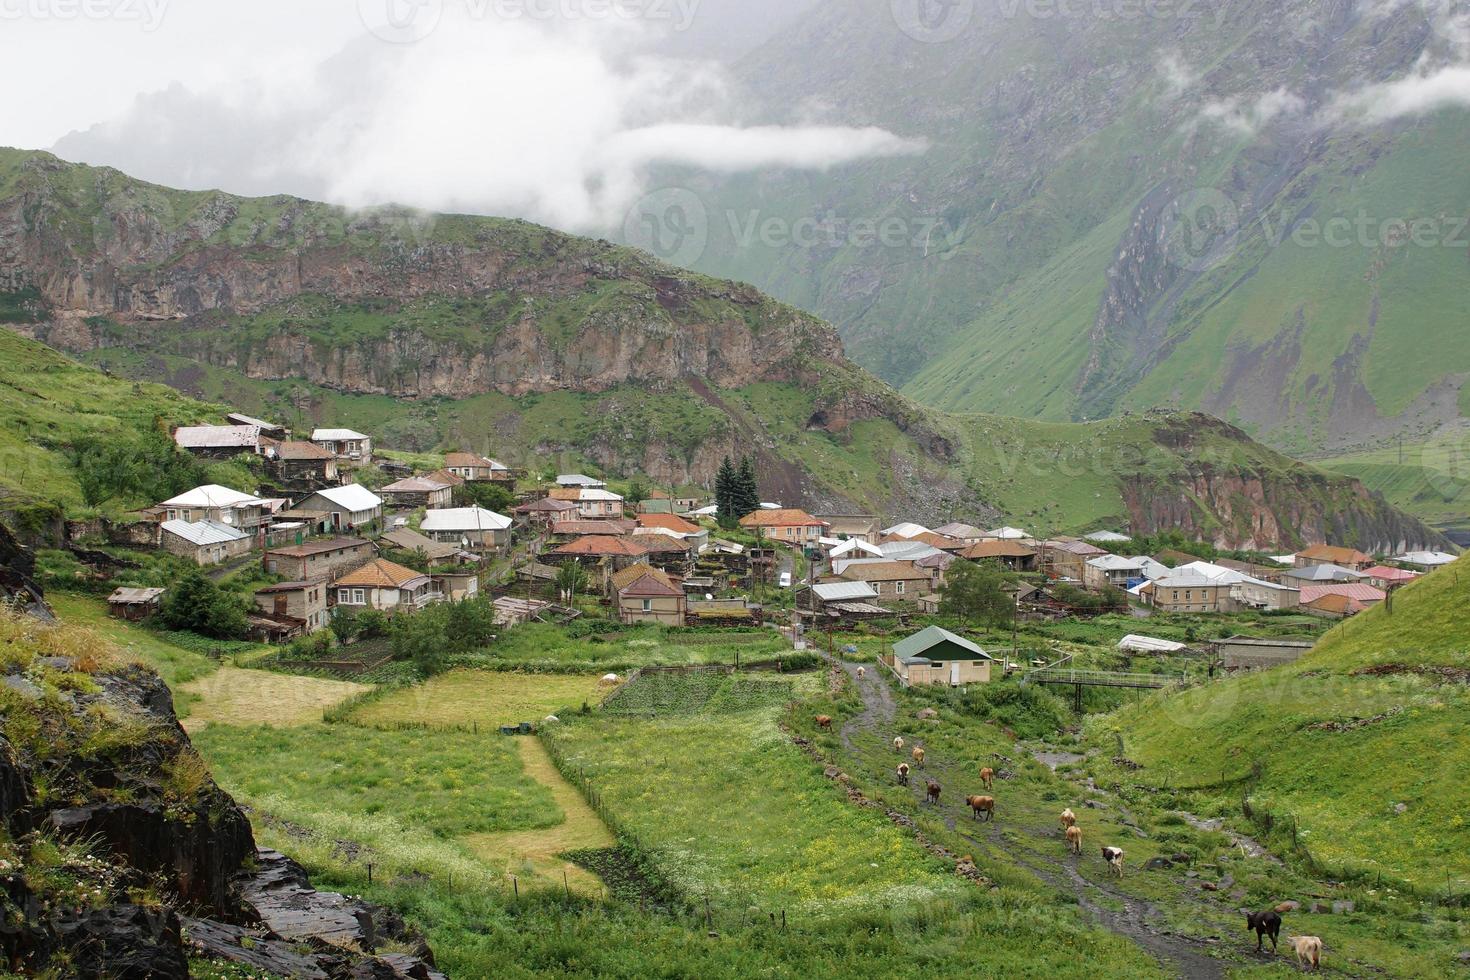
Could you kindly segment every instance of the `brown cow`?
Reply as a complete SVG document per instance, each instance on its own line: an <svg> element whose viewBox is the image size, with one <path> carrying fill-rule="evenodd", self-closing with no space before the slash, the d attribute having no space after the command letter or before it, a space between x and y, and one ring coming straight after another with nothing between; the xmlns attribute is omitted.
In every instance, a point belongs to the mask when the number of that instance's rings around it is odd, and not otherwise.
<svg viewBox="0 0 1470 980"><path fill-rule="evenodd" d="M904 739L900 736L896 736L893 740L893 745L895 752L901 752L905 744Z"/></svg>
<svg viewBox="0 0 1470 980"><path fill-rule="evenodd" d="M830 716L824 715L820 715L816 717L816 723L819 729L831 731L833 720Z"/></svg>
<svg viewBox="0 0 1470 980"><path fill-rule="evenodd" d="M974 819L979 820L981 813L985 813L987 822L994 820L995 812L995 799L990 796L971 796L966 799L967 805L972 809Z"/></svg>
<svg viewBox="0 0 1470 980"><path fill-rule="evenodd" d="M922 769L925 765L925 750L921 747L915 747L912 751L912 757L916 765Z"/></svg>
<svg viewBox="0 0 1470 980"><path fill-rule="evenodd" d="M1071 809L1067 808L1062 813L1059 818L1061 826L1064 832L1076 824L1077 820L1075 815Z"/></svg>
<svg viewBox="0 0 1470 980"><path fill-rule="evenodd" d="M926 786L927 802L938 806L941 791L940 784L933 780L929 779Z"/></svg>
<svg viewBox="0 0 1470 980"><path fill-rule="evenodd" d="M1066 833L1066 838L1069 850L1072 853L1080 856L1082 849L1082 838L1083 834L1081 828L1075 824L1067 828Z"/></svg>
<svg viewBox="0 0 1470 980"><path fill-rule="evenodd" d="M993 768L989 767L985 767L980 770L980 778L985 788L989 790L993 788L993 783L995 775Z"/></svg>
<svg viewBox="0 0 1470 980"><path fill-rule="evenodd" d="M910 766L906 763L901 763L897 768L897 779L899 784L907 786L909 782Z"/></svg>

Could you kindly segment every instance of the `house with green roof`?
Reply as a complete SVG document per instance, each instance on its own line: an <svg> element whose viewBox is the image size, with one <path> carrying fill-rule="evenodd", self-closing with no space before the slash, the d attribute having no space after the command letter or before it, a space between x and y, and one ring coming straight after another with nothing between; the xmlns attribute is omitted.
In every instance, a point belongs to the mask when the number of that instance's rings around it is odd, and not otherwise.
<svg viewBox="0 0 1470 980"><path fill-rule="evenodd" d="M894 644L890 666L905 686L924 685L948 685L953 687L989 683L992 678L992 665L997 661L973 642L937 626L931 626Z"/></svg>

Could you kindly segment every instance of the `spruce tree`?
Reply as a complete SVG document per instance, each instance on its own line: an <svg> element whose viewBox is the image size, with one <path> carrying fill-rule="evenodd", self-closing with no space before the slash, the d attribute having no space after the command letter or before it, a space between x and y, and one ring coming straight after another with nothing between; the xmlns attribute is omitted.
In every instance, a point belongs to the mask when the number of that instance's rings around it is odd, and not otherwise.
<svg viewBox="0 0 1470 980"><path fill-rule="evenodd" d="M737 504L735 492L738 475L728 454L723 460L715 478L715 500L718 510L718 518L721 523L727 525L743 515L737 513Z"/></svg>
<svg viewBox="0 0 1470 980"><path fill-rule="evenodd" d="M758 483L753 462L750 456L744 456L742 460L737 479L737 510L738 516L742 517L759 510L760 502Z"/></svg>

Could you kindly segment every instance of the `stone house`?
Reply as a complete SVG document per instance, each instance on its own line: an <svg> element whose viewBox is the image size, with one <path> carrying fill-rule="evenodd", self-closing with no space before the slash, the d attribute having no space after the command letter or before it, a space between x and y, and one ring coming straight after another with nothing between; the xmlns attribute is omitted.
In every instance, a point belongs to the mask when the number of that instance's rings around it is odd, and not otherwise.
<svg viewBox="0 0 1470 980"><path fill-rule="evenodd" d="M816 548L828 527L827 523L800 509L783 508L771 510L758 510L740 519L740 526L747 530L762 534L768 539L801 548Z"/></svg>
<svg viewBox="0 0 1470 980"><path fill-rule="evenodd" d="M620 622L626 623L652 623L671 626L685 626L687 613L687 598L682 588L676 586L670 576L658 569L637 564L624 569L612 575L612 586L616 594Z"/></svg>
<svg viewBox="0 0 1470 980"><path fill-rule="evenodd" d="M366 540L340 537L307 542L303 544L267 550L264 555L264 567L268 573L281 575L293 581L315 581L330 580L362 565L373 558L375 552L372 544Z"/></svg>
<svg viewBox="0 0 1470 980"><path fill-rule="evenodd" d="M377 558L337 579L333 584L334 604L337 609L360 610L373 609L392 615L415 611L435 602L443 601L444 595L433 589L432 577L381 558Z"/></svg>
<svg viewBox="0 0 1470 980"><path fill-rule="evenodd" d="M193 522L182 520L167 520L161 526L160 544L164 550L188 559L201 566L216 565L249 553L254 538L236 528L208 520Z"/></svg>
<svg viewBox="0 0 1470 980"><path fill-rule="evenodd" d="M284 625L299 624L299 633L310 633L323 628L328 624L328 585L323 581L290 581L264 587L255 593L254 599L257 609L266 616Z"/></svg>
<svg viewBox="0 0 1470 980"><path fill-rule="evenodd" d="M370 437L350 429L340 428L318 428L311 433L310 441L331 453L339 460L350 466L365 465L372 462L372 442Z"/></svg>
<svg viewBox="0 0 1470 980"><path fill-rule="evenodd" d="M344 486L324 488L316 491L297 503L290 512L310 516L318 526L331 531L357 531L373 527L381 521L383 514L383 499L358 484L349 484Z"/></svg>
<svg viewBox="0 0 1470 980"><path fill-rule="evenodd" d="M504 550L510 546L512 519L478 507L430 510L420 523L420 530L425 536L442 543L456 544L462 549L476 554Z"/></svg>
<svg viewBox="0 0 1470 980"><path fill-rule="evenodd" d="M337 457L317 444L307 441L288 441L278 445L267 454L268 464L275 479L288 486L303 486L313 489L340 483L340 474Z"/></svg>
<svg viewBox="0 0 1470 980"><path fill-rule="evenodd" d="M427 477L410 477L382 487L378 492L388 506L400 509L438 509L451 507L452 502L453 486Z"/></svg>

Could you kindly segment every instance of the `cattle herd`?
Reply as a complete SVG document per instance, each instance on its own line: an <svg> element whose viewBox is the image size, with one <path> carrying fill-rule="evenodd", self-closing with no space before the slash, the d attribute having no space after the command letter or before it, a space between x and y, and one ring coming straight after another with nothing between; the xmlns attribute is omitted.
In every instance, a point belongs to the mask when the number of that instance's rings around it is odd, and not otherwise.
<svg viewBox="0 0 1470 980"><path fill-rule="evenodd" d="M1262 952L1264 939L1269 938L1275 952L1282 923L1281 914L1289 905L1247 915L1247 929L1257 934L1257 952ZM1320 968L1323 945L1321 938L1311 936L1288 937L1300 968L1313 972ZM1081 857L1083 832L1071 807L1063 810L1058 818L1068 854ZM994 822L996 815L997 803L995 795L971 795L964 798L976 821ZM898 785L908 786L913 768L925 768L926 752L922 746L914 746L909 754L914 766L901 761L895 769ZM1121 847L1103 846L1100 850L1110 876L1124 877L1125 852ZM924 783L924 804L939 806L942 788L937 780L926 777ZM992 767L979 769L979 780L988 792L992 792L996 773ZM893 752L901 754L907 745L902 735L892 739ZM816 718L818 728L831 730L832 718L822 714Z"/></svg>

